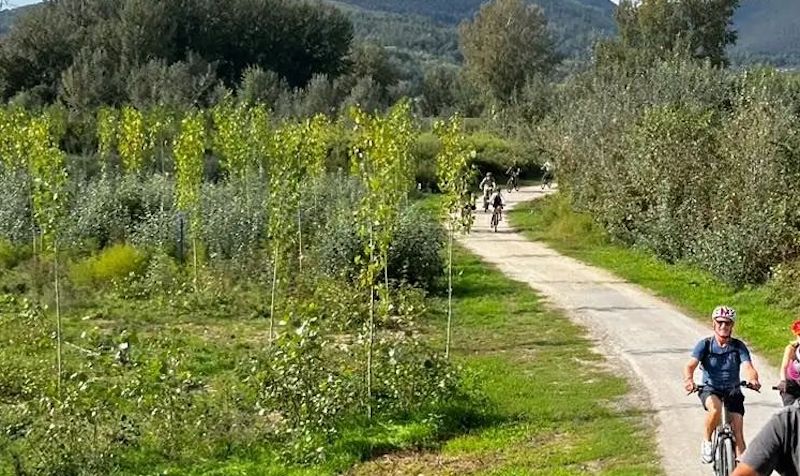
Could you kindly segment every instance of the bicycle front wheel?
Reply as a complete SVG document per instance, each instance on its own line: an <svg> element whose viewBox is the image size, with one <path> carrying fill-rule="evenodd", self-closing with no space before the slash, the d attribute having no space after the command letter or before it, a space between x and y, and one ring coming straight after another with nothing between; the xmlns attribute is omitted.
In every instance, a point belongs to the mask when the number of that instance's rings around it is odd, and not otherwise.
<svg viewBox="0 0 800 476"><path fill-rule="evenodd" d="M736 465L736 457L733 439L729 437L723 439L721 446L719 449L719 461L717 465L717 476L730 476L733 472Z"/></svg>

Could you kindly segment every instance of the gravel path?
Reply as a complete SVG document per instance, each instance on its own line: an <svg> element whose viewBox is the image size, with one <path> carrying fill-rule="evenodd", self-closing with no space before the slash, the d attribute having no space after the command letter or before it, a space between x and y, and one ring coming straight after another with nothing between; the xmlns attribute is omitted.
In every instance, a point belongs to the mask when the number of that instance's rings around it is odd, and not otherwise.
<svg viewBox="0 0 800 476"><path fill-rule="evenodd" d="M531 241L510 229L504 219L496 233L490 230L488 224L490 216L479 210L473 233L459 240L469 249L513 279L527 283L543 295L554 307L564 310L569 317L586 328L599 347L609 354L612 362L620 362L630 376L635 374L634 387L646 394L646 400L656 416L659 448L665 472L669 475L682 476L712 474L711 467L699 463L699 448L703 411L696 396L687 396L683 388L681 369L688 359L690 350L699 339L712 333L710 326L689 317L667 303L654 297L650 293L611 274L559 254L543 244ZM760 394L746 390L745 438L751 439L775 410L780 407L780 400L776 392L769 390L777 380L778 371L754 354L754 362L765 387ZM505 196L508 207L545 195L538 187L526 187Z"/></svg>

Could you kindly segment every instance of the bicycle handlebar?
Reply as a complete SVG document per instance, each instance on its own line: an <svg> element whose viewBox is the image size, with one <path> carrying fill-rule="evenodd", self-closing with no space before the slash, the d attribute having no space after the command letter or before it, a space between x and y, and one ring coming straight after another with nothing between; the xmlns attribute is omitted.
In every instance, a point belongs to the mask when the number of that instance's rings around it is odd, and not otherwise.
<svg viewBox="0 0 800 476"><path fill-rule="evenodd" d="M751 385L746 381L741 381L739 384L740 387L744 387L757 392L760 393L760 390L758 390ZM690 394L702 391L705 386L706 385L699 385L695 384L694 388L695 389L688 393ZM777 388L773 386L773 390L777 390Z"/></svg>

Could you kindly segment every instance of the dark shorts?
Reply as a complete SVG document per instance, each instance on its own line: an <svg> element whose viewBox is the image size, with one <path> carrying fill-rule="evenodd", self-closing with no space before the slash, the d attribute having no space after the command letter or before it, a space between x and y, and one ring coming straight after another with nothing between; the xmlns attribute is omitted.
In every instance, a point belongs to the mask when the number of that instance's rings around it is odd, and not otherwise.
<svg viewBox="0 0 800 476"><path fill-rule="evenodd" d="M740 389L738 388L731 390L719 390L706 386L698 394L701 402L705 410L708 410L705 403L707 398L711 395L715 395L722 399L723 395L725 398L725 406L729 413L734 413L744 415L744 396Z"/></svg>

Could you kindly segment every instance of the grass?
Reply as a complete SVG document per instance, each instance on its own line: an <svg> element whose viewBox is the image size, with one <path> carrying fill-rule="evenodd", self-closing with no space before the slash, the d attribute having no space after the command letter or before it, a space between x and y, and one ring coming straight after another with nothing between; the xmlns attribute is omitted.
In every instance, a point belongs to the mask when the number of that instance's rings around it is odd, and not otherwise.
<svg viewBox="0 0 800 476"><path fill-rule="evenodd" d="M443 415L462 424L445 426L445 434L426 415L401 422L386 421L372 427L355 422L343 430L325 466L290 467L283 464L274 443L244 444L223 454L203 453L207 459L187 460L192 451L175 460L159 453L156 447L124 454L121 474L226 475L309 475L340 474L366 458L374 459L352 470L354 474L385 474L393 472L381 464L399 464L402 474L439 474L443 471L499 475L518 474L568 475L592 473L608 475L659 474L649 416L625 400L629 389L623 380L610 375L582 331L562 316L545 309L534 292L525 285L509 280L464 251L457 251L453 353L462 365L481 408L453 408L453 415ZM244 357L264 350L268 323L242 301L259 300L242 289L232 294L220 283L198 296L188 293L171 293L168 298L137 300L102 292L71 290L66 295L71 304L65 308L65 339L71 343L98 342L111 349L124 340L129 340L136 354L166 350L159 347L164 341L184 353L183 371L201 377L209 386L221 388L225 383L239 378L236 369ZM434 296L424 327L436 344L442 347L445 301ZM25 265L3 275L0 297L28 281ZM0 324L5 309L15 316L24 310L17 303L0 301ZM70 346L65 352L68 368L86 359ZM8 462L0 461L0 475L11 470ZM49 349L41 357L50 361Z"/></svg>
<svg viewBox="0 0 800 476"><path fill-rule="evenodd" d="M510 223L530 239L544 242L563 254L613 272L619 276L646 289L678 306L688 315L706 323L714 306L725 304L736 308L740 318L736 327L736 333L774 365L778 365L785 345L792 337L788 328L794 318L791 312L772 303L765 287L748 287L736 290L708 272L688 263L667 264L645 250L635 249L612 242L608 235L587 214L574 212L565 196L553 195L546 198L520 205L509 213Z"/></svg>
<svg viewBox="0 0 800 476"><path fill-rule="evenodd" d="M498 475L571 475L586 474L619 475L660 474L654 447L654 438L647 414L629 403L625 396L630 389L624 380L611 375L601 357L592 350L583 330L561 315L546 309L529 286L508 279L463 250L458 250L455 256L458 275L454 287L454 320L453 353L466 369L487 401L486 407L491 417L490 424L446 441L437 453L400 455L370 462L355 469L351 474L449 474L460 473ZM429 323L431 333L442 334L447 315L439 310ZM444 310L446 302L440 301L438 308Z"/></svg>

